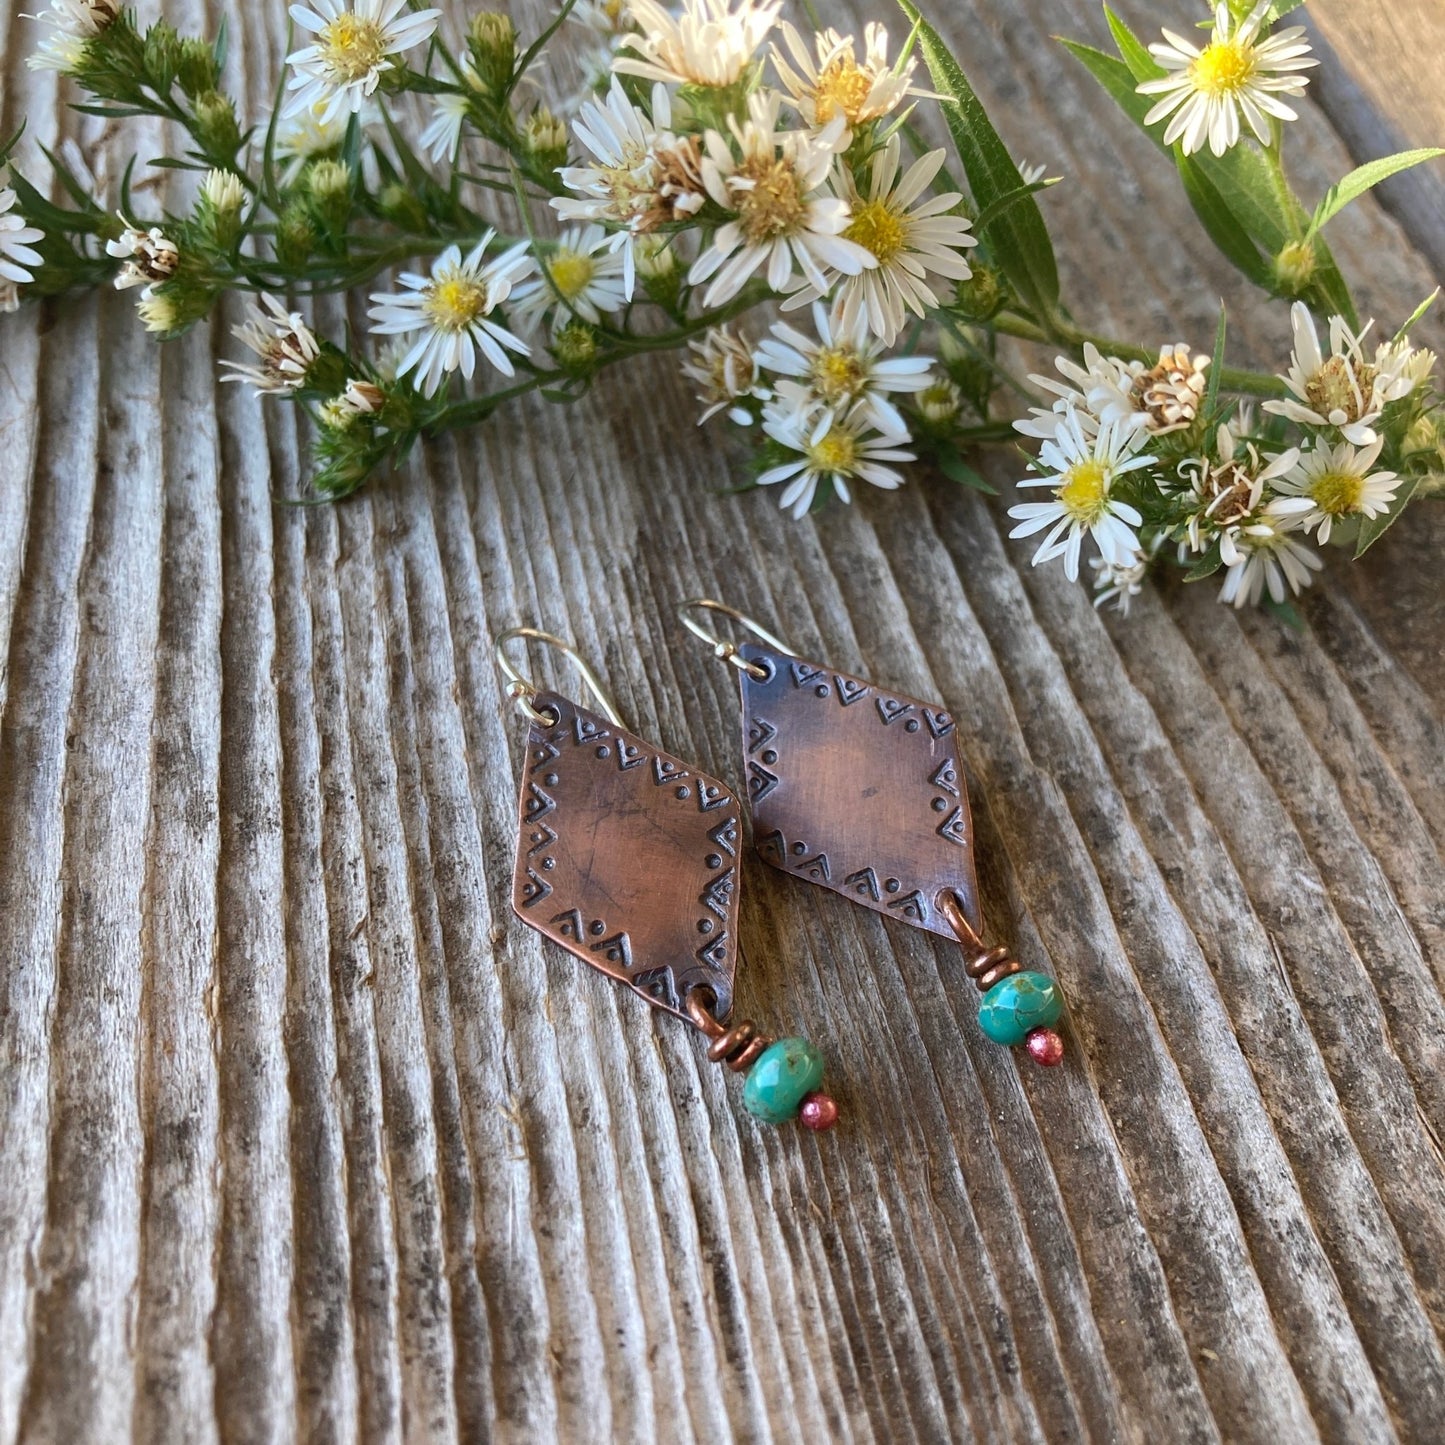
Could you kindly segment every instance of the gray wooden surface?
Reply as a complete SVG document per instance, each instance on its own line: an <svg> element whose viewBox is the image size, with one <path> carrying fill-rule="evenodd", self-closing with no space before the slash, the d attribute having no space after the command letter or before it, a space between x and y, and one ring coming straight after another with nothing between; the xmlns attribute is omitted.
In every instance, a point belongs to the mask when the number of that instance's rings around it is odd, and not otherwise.
<svg viewBox="0 0 1445 1445"><path fill-rule="evenodd" d="M0 321L0 1441L518 1440L1438 1441L1445 1407L1445 947L1441 515L1422 506L1357 568L1333 567L1306 605L1303 634L1217 607L1210 589L1151 590L1121 624L1003 537L1002 508L930 477L795 527L764 496L715 497L735 473L727 446L693 432L694 406L670 358L611 375L577 408L518 407L342 508L294 510L299 442L291 414L215 384L220 325L161 353L112 295ZM769 1027L803 1030L824 1047L846 1119L830 1137L754 1126L695 1038L515 924L507 906L519 722L500 699L489 636L522 620L569 633L599 661L636 729L735 777L735 696L727 672L684 644L672 605L703 590L749 605L818 657L949 704L961 722L990 928L1062 978L1073 1004L1065 1069L1027 1070L980 1036L956 951L754 865L745 879L743 1007ZM1285 308L1259 305L1201 239L1166 171L1048 36L1102 34L1092 5L971 0L932 7L1016 150L1070 177L1047 200L1071 292L1099 328L1207 343L1223 295L1239 360L1271 365L1287 348ZM1322 0L1314 23L1337 50L1293 139L1302 185L1313 195L1381 128L1444 134L1442 47ZM1366 309L1393 326L1435 283L1409 189L1343 215L1334 236ZM55 81L22 68L35 28L11 8L0 33L4 125L27 116L34 141L99 131L58 108ZM235 81L261 110L284 47L282 4L208 3L233 15ZM1141 27L1192 9L1126 4ZM174 0L171 19L200 24L209 0ZM1392 10L1441 30L1434 0Z"/></svg>

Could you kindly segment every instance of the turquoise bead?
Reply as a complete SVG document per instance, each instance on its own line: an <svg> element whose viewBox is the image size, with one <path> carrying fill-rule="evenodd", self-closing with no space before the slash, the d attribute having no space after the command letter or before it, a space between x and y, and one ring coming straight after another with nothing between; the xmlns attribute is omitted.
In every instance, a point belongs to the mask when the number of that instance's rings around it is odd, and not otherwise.
<svg viewBox="0 0 1445 1445"><path fill-rule="evenodd" d="M1009 1047L1021 1045L1034 1028L1053 1026L1063 1013L1062 995L1054 979L1036 972L1023 971L997 982L983 997L978 1016L980 1025L990 1039Z"/></svg>
<svg viewBox="0 0 1445 1445"><path fill-rule="evenodd" d="M785 1038L770 1045L755 1061L747 1074L743 1094L744 1107L752 1114L765 1122L779 1124L795 1117L805 1096L819 1089L823 1078L824 1064L822 1053L804 1038Z"/></svg>

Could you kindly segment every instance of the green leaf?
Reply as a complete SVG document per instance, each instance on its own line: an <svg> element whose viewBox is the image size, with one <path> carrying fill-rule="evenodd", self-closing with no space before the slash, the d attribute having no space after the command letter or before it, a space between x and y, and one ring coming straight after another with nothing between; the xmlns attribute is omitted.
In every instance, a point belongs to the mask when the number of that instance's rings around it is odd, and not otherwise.
<svg viewBox="0 0 1445 1445"><path fill-rule="evenodd" d="M1220 550L1220 545L1217 538L1208 550L1186 575L1185 582L1193 582L1202 580L1214 574L1224 565Z"/></svg>
<svg viewBox="0 0 1445 1445"><path fill-rule="evenodd" d="M220 22L212 49L215 69L218 76L223 72L228 53L229 43L229 17L223 17Z"/></svg>
<svg viewBox="0 0 1445 1445"><path fill-rule="evenodd" d="M999 218L1016 204L1029 196L1057 185L1060 178L1047 178L1020 187L1016 190L1000 198L979 215L973 224L980 232Z"/></svg>
<svg viewBox="0 0 1445 1445"><path fill-rule="evenodd" d="M1361 557L1398 518L1412 498L1422 479L1418 474L1402 482L1388 511L1373 518L1362 519L1354 554L1355 558Z"/></svg>
<svg viewBox="0 0 1445 1445"><path fill-rule="evenodd" d="M1398 344L1407 338L1409 333L1413 330L1430 310L1441 293L1438 286L1416 309L1409 319L1402 325L1393 338L1393 344Z"/></svg>
<svg viewBox="0 0 1445 1445"><path fill-rule="evenodd" d="M1224 370L1224 361L1227 333L1227 314L1225 308L1221 302L1219 319L1211 362L1203 416L1212 424L1216 417L1219 396Z"/></svg>
<svg viewBox="0 0 1445 1445"><path fill-rule="evenodd" d="M1232 264L1253 283L1269 290L1274 280L1270 260L1262 254L1214 184L1192 158L1179 154L1175 161L1186 197L1209 237Z"/></svg>
<svg viewBox="0 0 1445 1445"><path fill-rule="evenodd" d="M1121 57L1136 82L1161 77L1166 73L1164 68L1156 63L1146 47L1133 33L1125 22L1116 15L1106 3L1104 13Z"/></svg>
<svg viewBox="0 0 1445 1445"><path fill-rule="evenodd" d="M956 448L949 443L943 442L938 445L936 452L936 461L940 471L950 480L990 496L998 496L998 490L966 463Z"/></svg>
<svg viewBox="0 0 1445 1445"><path fill-rule="evenodd" d="M918 30L920 47L936 90L944 97L944 115L981 214L1024 185L1021 175L961 69L933 27L924 20L911 0L899 0L900 6ZM1026 196L979 230L1015 290L1047 325L1059 300L1059 278L1053 248L1041 212L1031 196Z"/></svg>
<svg viewBox="0 0 1445 1445"><path fill-rule="evenodd" d="M1418 165L1445 155L1445 148L1422 148L1399 153L1370 162L1355 169L1327 191L1314 212L1306 237L1311 238L1350 203L1391 176Z"/></svg>
<svg viewBox="0 0 1445 1445"><path fill-rule="evenodd" d="M1305 626L1303 618L1292 601L1288 600L1277 602L1266 594L1262 600L1262 605L1265 610L1296 632L1304 632Z"/></svg>
<svg viewBox="0 0 1445 1445"><path fill-rule="evenodd" d="M1137 93L1134 75L1122 60L1079 42L1064 40L1065 46L1157 146L1174 156L1186 194L1207 233L1226 257L1259 287L1273 290L1273 257L1304 230L1308 217L1293 196L1288 201L1294 217L1289 216L1262 151L1241 143L1219 158L1204 150L1184 159L1179 148L1162 146L1163 127L1146 125L1144 119L1152 102ZM1312 242L1316 256L1316 277L1311 293L1323 310L1342 315L1353 326L1358 324L1352 298L1327 246L1318 236Z"/></svg>

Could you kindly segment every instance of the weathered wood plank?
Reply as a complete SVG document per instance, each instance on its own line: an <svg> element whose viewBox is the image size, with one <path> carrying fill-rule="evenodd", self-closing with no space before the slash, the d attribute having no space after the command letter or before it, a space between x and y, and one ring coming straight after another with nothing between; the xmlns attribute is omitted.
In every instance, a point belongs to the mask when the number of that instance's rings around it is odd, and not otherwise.
<svg viewBox="0 0 1445 1445"><path fill-rule="evenodd" d="M472 436L430 445L404 473L337 510L291 509L306 442L290 413L213 384L221 327L159 358L115 297L6 321L0 368L0 1435L0 1439L982 1440L1431 1440L1445 1400L1441 1039L1445 1034L1445 672L1439 661L1438 521L1423 509L1309 600L1305 635L1223 612L1202 589L1165 587L1117 623L1005 540L1001 507L929 478L795 528L762 496L722 498L735 457L694 419L673 359L645 360L570 409L523 405ZM824 1045L847 1122L831 1137L755 1128L693 1038L517 926L508 905L520 728L497 685L489 638L523 620L568 634L597 659L633 726L727 777L737 770L734 681L681 635L672 608L701 591L743 601L810 653L948 703L960 722L990 927L1062 978L1073 1002L1067 1068L1027 1072L979 1037L955 951L757 866L746 872L742 1005L771 1027L798 1028ZM1101 17L1028 1L939 13L1009 141L1071 180L1047 196L1068 286L1100 328L1204 342L1223 296L1239 360L1274 366L1288 343L1283 307L1259 307L1199 235L1166 170L1047 35L1060 27L1101 40ZM1438 18L1418 0L1368 28L1354 6L1315 0L1315 23L1334 46L1292 147L1309 196L1388 130L1422 144L1439 118L1439 58L1398 42ZM1404 186L1351 208L1331 229L1367 309L1389 325L1435 284L1426 203ZM55 80L23 70L29 21L0 26L4 117L56 135ZM235 75L260 115L287 43L278 6L233 25ZM1161 18L1139 0L1122 9L1143 30ZM199 25L205 0L167 12ZM550 7L518 5L523 31Z"/></svg>

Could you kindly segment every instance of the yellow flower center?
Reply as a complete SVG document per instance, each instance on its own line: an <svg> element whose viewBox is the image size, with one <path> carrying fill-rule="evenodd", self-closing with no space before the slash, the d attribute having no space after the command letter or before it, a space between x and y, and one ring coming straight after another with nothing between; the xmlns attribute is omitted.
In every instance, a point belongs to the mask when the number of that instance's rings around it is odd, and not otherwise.
<svg viewBox="0 0 1445 1445"><path fill-rule="evenodd" d="M865 369L857 353L848 348L826 347L819 350L813 359L811 371L815 389L824 400L834 402L853 395L859 388L865 377Z"/></svg>
<svg viewBox="0 0 1445 1445"><path fill-rule="evenodd" d="M781 158L773 160L752 160L739 167L738 175L753 182L751 188L738 191L738 220L748 243L759 244L793 232L805 216L807 209L802 183L790 159Z"/></svg>
<svg viewBox="0 0 1445 1445"><path fill-rule="evenodd" d="M1066 511L1077 520L1087 523L1097 520L1104 512L1112 478L1110 468L1101 461L1090 459L1076 464L1065 473L1063 483L1057 494Z"/></svg>
<svg viewBox="0 0 1445 1445"><path fill-rule="evenodd" d="M341 80L352 82L362 79L379 66L385 58L388 41L385 29L375 20L344 12L330 21L320 34L318 43L328 68Z"/></svg>
<svg viewBox="0 0 1445 1445"><path fill-rule="evenodd" d="M435 278L425 293L424 309L435 326L444 331L463 331L489 310L486 284L478 278L458 272Z"/></svg>
<svg viewBox="0 0 1445 1445"><path fill-rule="evenodd" d="M1366 364L1357 368L1343 357L1337 355L1329 357L1320 369L1306 382L1305 388L1311 407L1319 414L1327 418L1334 412L1343 412L1349 421L1358 420L1361 413L1360 405L1361 399L1368 396L1373 388L1374 370Z"/></svg>
<svg viewBox="0 0 1445 1445"><path fill-rule="evenodd" d="M1364 493L1364 478L1357 473L1331 470L1324 473L1314 480L1310 489L1311 497L1322 512L1334 516L1350 514L1358 510Z"/></svg>
<svg viewBox="0 0 1445 1445"><path fill-rule="evenodd" d="M815 124L825 125L841 112L852 124L857 122L871 92L873 81L872 75L860 67L850 58L839 58L832 61L819 75L813 89Z"/></svg>
<svg viewBox="0 0 1445 1445"><path fill-rule="evenodd" d="M873 254L880 264L886 264L907 247L907 227L901 216L889 208L885 202L877 200L860 205L855 211L851 223L843 233L846 238L862 246Z"/></svg>
<svg viewBox="0 0 1445 1445"><path fill-rule="evenodd" d="M1227 98L1236 96L1247 88L1257 72L1257 62L1253 45L1233 39L1216 41L1207 46L1190 66L1190 74L1196 90L1212 98Z"/></svg>
<svg viewBox="0 0 1445 1445"><path fill-rule="evenodd" d="M856 438L835 425L822 439L808 448L808 456L817 470L824 472L846 474L852 471L858 459L858 448Z"/></svg>
<svg viewBox="0 0 1445 1445"><path fill-rule="evenodd" d="M559 250L548 263L548 273L558 293L566 300L573 300L583 292L592 279L595 271L595 264L592 258L584 254L567 250Z"/></svg>

